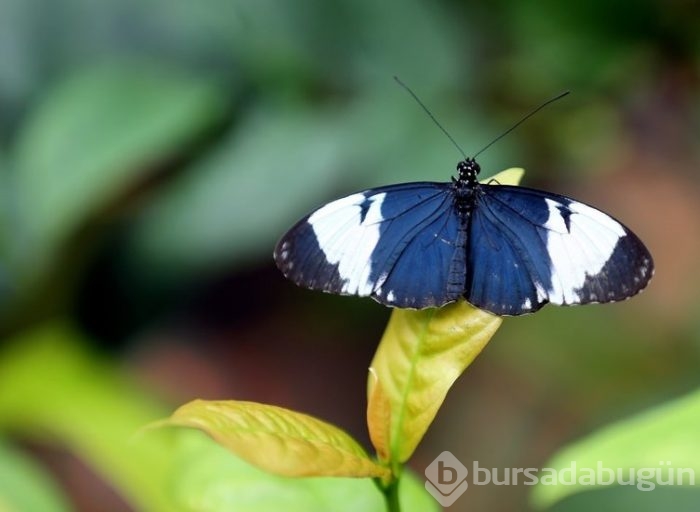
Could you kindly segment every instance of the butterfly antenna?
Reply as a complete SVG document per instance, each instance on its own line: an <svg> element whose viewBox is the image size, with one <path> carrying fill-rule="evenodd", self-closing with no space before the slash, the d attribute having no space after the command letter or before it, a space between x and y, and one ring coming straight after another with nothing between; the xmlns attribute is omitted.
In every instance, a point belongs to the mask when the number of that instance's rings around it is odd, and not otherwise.
<svg viewBox="0 0 700 512"><path fill-rule="evenodd" d="M495 143L508 134L536 113L548 105L564 97L571 92L567 90L548 100L543 103L537 107L527 114L511 127L493 140L472 157L475 158Z"/></svg>
<svg viewBox="0 0 700 512"><path fill-rule="evenodd" d="M442 126L431 112L412 90L405 84L396 76L394 76L395 81L409 93L428 115L433 121L442 131L459 151L463 156L466 160L468 158L465 153L443 126Z"/></svg>

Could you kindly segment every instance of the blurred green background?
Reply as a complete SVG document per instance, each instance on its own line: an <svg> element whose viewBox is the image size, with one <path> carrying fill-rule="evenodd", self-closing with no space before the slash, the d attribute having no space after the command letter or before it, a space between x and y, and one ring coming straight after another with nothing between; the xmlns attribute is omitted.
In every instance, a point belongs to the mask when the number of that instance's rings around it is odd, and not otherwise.
<svg viewBox="0 0 700 512"><path fill-rule="evenodd" d="M546 309L534 316L507 320L487 349L456 385L411 465L419 475L438 453L448 449L467 465L477 459L482 467L540 467L559 447L608 423L696 389L700 381L700 187L697 182L700 159L700 7L692 0L489 2L335 0L199 0L0 0L0 510L165 510L161 476L171 462L153 446L151 455L134 457L120 444L140 426L192 398L234 398L272 403L307 412L340 425L369 446L364 421L366 371L390 311L369 300L333 297L295 288L275 268L270 255L276 239L302 215L327 200L370 186L417 180L447 181L460 155L391 77L397 74L415 90L468 153L474 153L534 106L565 88L574 93L541 113L479 157L485 176L514 165L527 168L524 184L572 195L623 219L647 243L656 261L656 277L643 295L618 305ZM528 486L472 486L450 510L527 510ZM585 505L563 501L556 510L605 509L610 496L594 492ZM676 494L661 495L665 508L680 510Z"/></svg>

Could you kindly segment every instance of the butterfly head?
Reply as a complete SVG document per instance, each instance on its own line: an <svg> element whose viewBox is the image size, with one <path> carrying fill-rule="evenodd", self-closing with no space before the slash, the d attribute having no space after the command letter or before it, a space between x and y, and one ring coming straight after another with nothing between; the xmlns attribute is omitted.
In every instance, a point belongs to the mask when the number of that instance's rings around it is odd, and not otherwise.
<svg viewBox="0 0 700 512"><path fill-rule="evenodd" d="M458 177L458 181L465 184L470 185L475 185L477 182L477 177L480 171L480 167L478 163L472 158L467 158L461 161L457 165Z"/></svg>

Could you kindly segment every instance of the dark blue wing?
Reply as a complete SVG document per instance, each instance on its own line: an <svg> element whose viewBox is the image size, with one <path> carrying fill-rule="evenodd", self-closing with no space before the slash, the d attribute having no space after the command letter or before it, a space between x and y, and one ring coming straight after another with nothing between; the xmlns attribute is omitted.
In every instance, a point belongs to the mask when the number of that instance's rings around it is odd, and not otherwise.
<svg viewBox="0 0 700 512"><path fill-rule="evenodd" d="M327 204L301 220L279 241L274 253L275 261L283 274L297 284L308 288L346 295L370 296L384 305L411 308L438 306L458 299L464 291L466 243L466 227L456 212L451 183L409 183L378 188L354 194Z"/></svg>
<svg viewBox="0 0 700 512"><path fill-rule="evenodd" d="M565 305L618 301L633 296L644 288L653 274L653 261L647 249L634 233L616 220L594 208L566 197L522 187L482 185L471 219L467 255L468 265L464 297L472 304L500 315L517 315L535 311L548 302Z"/></svg>

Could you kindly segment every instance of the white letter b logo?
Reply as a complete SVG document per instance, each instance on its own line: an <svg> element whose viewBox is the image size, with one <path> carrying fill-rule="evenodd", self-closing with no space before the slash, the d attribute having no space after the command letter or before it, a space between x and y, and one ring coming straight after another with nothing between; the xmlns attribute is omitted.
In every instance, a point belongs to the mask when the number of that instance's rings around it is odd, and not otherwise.
<svg viewBox="0 0 700 512"><path fill-rule="evenodd" d="M451 505L467 490L468 486L466 479L468 472L467 468L452 454L448 451L444 451L426 468L425 473L427 480L425 483L425 488L442 506L447 507Z"/></svg>

